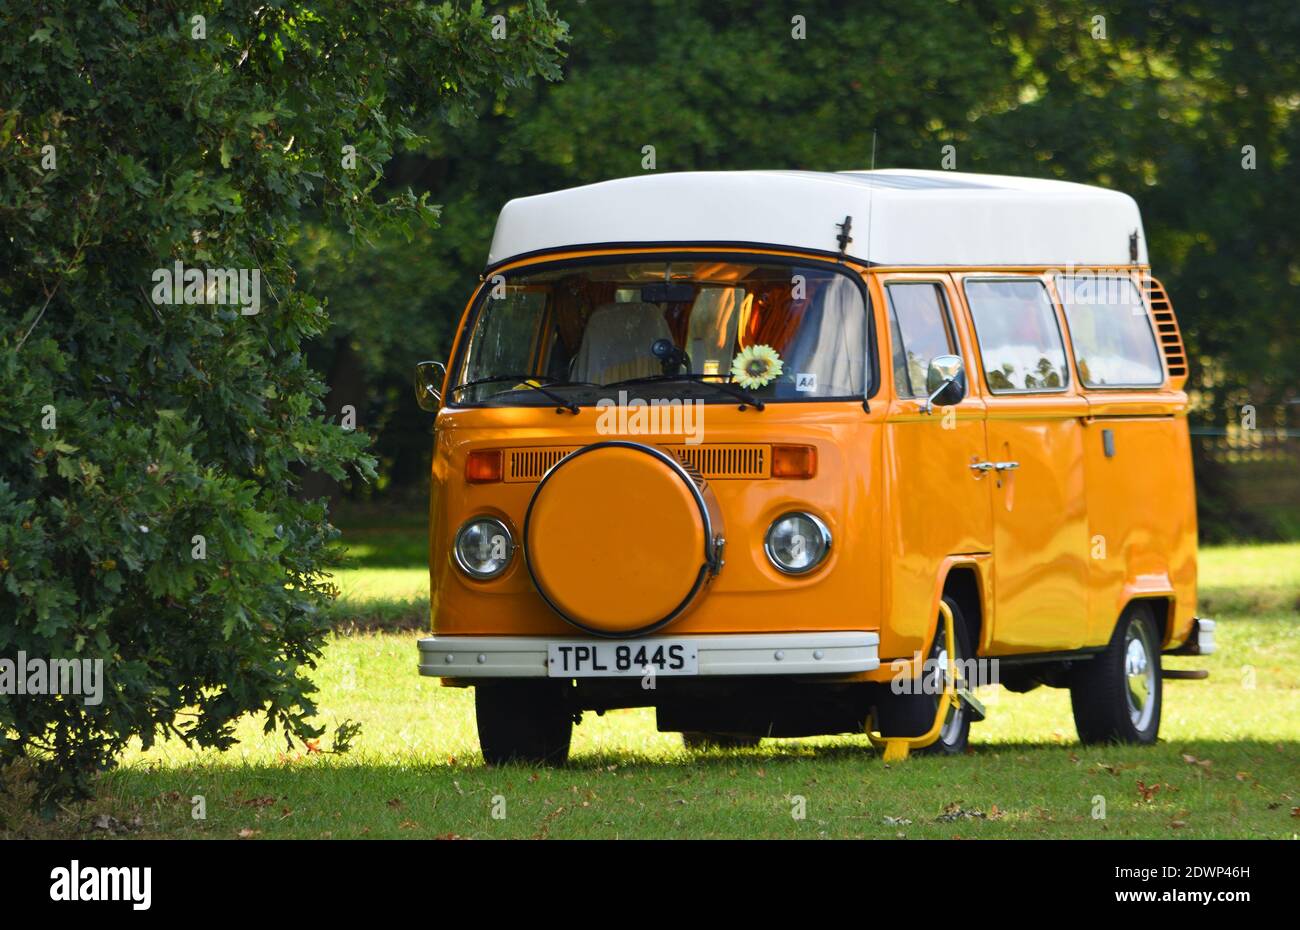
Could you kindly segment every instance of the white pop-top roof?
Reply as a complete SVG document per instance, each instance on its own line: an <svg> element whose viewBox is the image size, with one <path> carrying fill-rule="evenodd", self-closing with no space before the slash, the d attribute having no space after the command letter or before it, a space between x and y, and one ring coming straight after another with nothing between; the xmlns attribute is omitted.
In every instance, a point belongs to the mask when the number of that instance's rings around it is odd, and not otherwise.
<svg viewBox="0 0 1300 930"><path fill-rule="evenodd" d="M1138 206L1129 195L1096 187L1060 181L939 171L890 169L833 173L793 171L743 171L648 174L511 200L501 211L489 252L489 267L517 256L564 247L601 245L756 244L837 253L838 224L852 216L849 257L887 265L1020 265L1058 267L1130 264L1130 234L1137 233L1137 263L1147 264L1147 248Z"/></svg>

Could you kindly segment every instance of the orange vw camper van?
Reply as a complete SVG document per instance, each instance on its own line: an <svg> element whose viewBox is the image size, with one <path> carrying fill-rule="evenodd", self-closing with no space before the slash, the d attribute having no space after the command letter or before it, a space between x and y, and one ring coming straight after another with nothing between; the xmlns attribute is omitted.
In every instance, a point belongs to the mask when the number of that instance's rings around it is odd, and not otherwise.
<svg viewBox="0 0 1300 930"><path fill-rule="evenodd" d="M738 172L654 174L509 201L500 214L485 272L464 313L448 364L421 362L415 380L422 407L436 412L430 507L431 635L419 641L420 673L475 689L477 723L485 761L562 762L582 712L654 706L660 730L682 732L689 743L751 744L762 738L850 732L933 752L959 753L983 711L973 685L994 681L1016 692L1042 685L1068 688L1081 740L1153 743L1160 725L1163 677L1161 654L1211 652L1214 623L1196 617L1196 520L1187 423L1186 358L1170 302L1150 272L1139 211L1130 196L1089 186L1024 178L892 170L865 172Z"/></svg>

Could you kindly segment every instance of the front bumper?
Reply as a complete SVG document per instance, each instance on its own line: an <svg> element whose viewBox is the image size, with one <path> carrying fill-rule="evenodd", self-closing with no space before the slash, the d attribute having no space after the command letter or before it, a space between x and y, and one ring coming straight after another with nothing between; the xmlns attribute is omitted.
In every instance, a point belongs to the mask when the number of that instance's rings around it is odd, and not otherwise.
<svg viewBox="0 0 1300 930"><path fill-rule="evenodd" d="M698 651L698 676L749 675L842 675L877 670L879 635L868 631L835 631L803 633L697 635L650 637L635 642L661 641L694 645ZM544 678L548 676L548 645L555 643L589 644L592 639L554 637L464 636L432 636L418 640L421 675L465 679L508 678Z"/></svg>

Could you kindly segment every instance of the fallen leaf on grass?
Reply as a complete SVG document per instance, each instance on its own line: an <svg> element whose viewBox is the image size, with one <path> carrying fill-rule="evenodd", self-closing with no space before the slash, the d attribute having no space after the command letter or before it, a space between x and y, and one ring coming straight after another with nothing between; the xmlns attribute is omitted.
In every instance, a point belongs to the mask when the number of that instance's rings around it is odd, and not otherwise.
<svg viewBox="0 0 1300 930"><path fill-rule="evenodd" d="M403 807L403 802L398 798L392 798L385 802L387 806L392 809L397 809Z"/></svg>
<svg viewBox="0 0 1300 930"><path fill-rule="evenodd" d="M1143 801L1148 802L1152 801L1155 795L1161 790L1161 784L1155 784L1149 786L1139 779L1136 784Z"/></svg>
<svg viewBox="0 0 1300 930"><path fill-rule="evenodd" d="M245 839L254 837L260 835L260 831L249 828L242 828L238 833L239 838Z"/></svg>
<svg viewBox="0 0 1300 930"><path fill-rule="evenodd" d="M1174 829L1180 829L1186 826L1187 822L1183 820L1174 820L1170 822L1169 826Z"/></svg>
<svg viewBox="0 0 1300 930"><path fill-rule="evenodd" d="M110 815L104 813L96 816L93 823L95 829L105 831L111 834L127 833L142 828L143 824L142 818L138 815L132 818L127 824Z"/></svg>
<svg viewBox="0 0 1300 930"><path fill-rule="evenodd" d="M883 819L883 824L891 826L906 826L912 824L912 820L908 819L909 818L885 816ZM900 832L899 836L903 836Z"/></svg>
<svg viewBox="0 0 1300 930"><path fill-rule="evenodd" d="M945 806L943 813L935 818L936 822L945 823L955 822L964 819L986 819L987 815L983 811L976 809L966 810L961 807L959 802L952 802Z"/></svg>
<svg viewBox="0 0 1300 930"><path fill-rule="evenodd" d="M1183 761L1190 765L1198 766L1207 771L1211 770L1213 764L1211 760L1205 759L1199 759L1193 755L1188 753L1183 753L1182 756Z"/></svg>

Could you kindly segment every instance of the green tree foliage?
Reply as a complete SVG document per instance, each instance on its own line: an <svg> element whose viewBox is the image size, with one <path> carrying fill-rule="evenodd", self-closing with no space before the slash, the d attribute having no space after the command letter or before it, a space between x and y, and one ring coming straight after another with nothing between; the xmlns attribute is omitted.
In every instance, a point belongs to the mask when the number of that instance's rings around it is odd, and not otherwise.
<svg viewBox="0 0 1300 930"><path fill-rule="evenodd" d="M332 223L350 238L382 242L426 235L437 214L422 196L378 186L393 153L431 144L421 133L464 122L534 76L555 80L566 26L539 1L513 6L502 29L480 5L273 0L188 3L0 3L0 656L103 660L106 683L102 704L70 697L0 694L0 761L35 758L47 799L85 789L87 773L107 765L132 736L148 745L165 733L201 746L229 747L236 718L257 711L288 736L318 735L307 677L324 638L320 612L333 592L322 570L334 534L322 501L300 500L298 472L307 467L338 478L374 476L365 438L322 410L323 386L303 350L329 326L314 283L295 274L288 251L307 213ZM179 261L187 268L230 268L260 275L261 307L255 316L232 304L157 302L155 274Z"/></svg>
<svg viewBox="0 0 1300 930"><path fill-rule="evenodd" d="M481 109L481 120L433 137L417 152L400 156L392 174L443 203L443 227L436 238L392 242L368 264L365 282L327 249L314 251L312 269L325 263L352 281L338 280L334 336L351 339L372 377L381 458L398 479L425 474L419 464L393 465L422 450L407 386L411 361L445 356L463 303L483 264L496 213L508 198L643 172L641 147L654 144L658 171L777 168L832 170L869 167L875 131L879 167L940 168L945 146L952 145L956 170L1029 175L1097 183L1132 193L1143 209L1152 260L1171 293L1191 352L1203 423L1249 402L1261 407L1284 400L1296 381L1283 354L1293 341L1300 182L1300 5L1263 0L1227 4L1190 0L1061 0L1057 2L905 0L852 4L819 0L793 5L772 0L667 0L638 4L596 0L563 8L574 37L563 85L525 89ZM1221 528L1231 525L1230 507L1207 513ZM1201 501L1212 508L1224 489L1206 486ZM1242 168L1245 145L1254 146L1256 168ZM795 38L794 14L804 17L805 39Z"/></svg>

